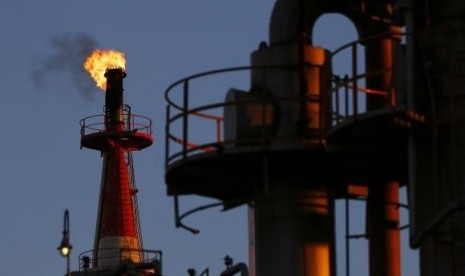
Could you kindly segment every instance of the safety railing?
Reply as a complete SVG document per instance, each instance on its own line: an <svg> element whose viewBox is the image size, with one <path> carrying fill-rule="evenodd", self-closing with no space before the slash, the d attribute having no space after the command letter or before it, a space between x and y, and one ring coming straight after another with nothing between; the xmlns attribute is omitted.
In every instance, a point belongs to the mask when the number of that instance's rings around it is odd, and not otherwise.
<svg viewBox="0 0 465 276"><path fill-rule="evenodd" d="M172 161L181 158L185 158L189 153L201 151L213 151L219 144L222 141L223 117L217 114L213 114L213 111L218 108L222 109L225 105L224 102L205 105L198 107L192 107L190 101L191 96L190 87L193 80L209 76L238 71L249 70L250 66L229 68L210 71L197 74L184 78L173 83L166 89L165 98L167 103L166 116L165 159L166 165ZM204 119L202 126L212 121L214 125L213 130L209 128L208 135L204 130L203 134L207 134L210 141L201 143L195 141L190 137L191 131L189 131L190 125L189 120L193 118ZM175 89L180 87L182 88L181 99L177 101L174 99ZM173 154L170 153L172 141L181 148ZM173 130L175 123L179 123L177 131Z"/></svg>
<svg viewBox="0 0 465 276"><path fill-rule="evenodd" d="M378 68L378 69L368 72L361 68L365 67L366 57L362 58L359 51L367 44L382 40L392 40L392 45L400 44L400 38L405 34L397 33L385 33L348 43L338 48L330 54L330 60L333 61L343 56L348 56L350 60L345 60L344 64L347 68L338 68L338 71L344 72L342 76L337 73L333 75L332 86L332 90L327 99L331 112L332 127L348 119L353 120L357 120L360 115L374 110L368 110L366 104L369 97L381 103L382 108L394 108L397 103L397 96L394 88L393 67ZM383 89L378 89L378 87L369 87L368 82L374 79L383 79ZM375 59L380 57L371 57Z"/></svg>
<svg viewBox="0 0 465 276"><path fill-rule="evenodd" d="M130 186L131 192L132 190L133 210L136 228L136 233L137 237L143 237L142 236L142 234L140 220L140 215L138 207L139 206L137 198L137 194L138 190L136 186L134 167L132 152L133 151L126 151L125 153L126 161L128 172ZM140 248L144 248L142 239L140 238L140 245L139 243Z"/></svg>
<svg viewBox="0 0 465 276"><path fill-rule="evenodd" d="M125 261L130 260L137 264L147 264L154 263L160 270L162 263L162 251L158 250L149 250L130 248L99 248L101 249L89 250L79 254L79 270L82 271L96 269L101 269L101 270L113 268L115 267L115 265L107 266L100 264L104 263L108 263L119 264ZM128 259L128 256L133 257ZM106 256L104 257L98 257L101 256Z"/></svg>
<svg viewBox="0 0 465 276"><path fill-rule="evenodd" d="M224 126L224 120L222 115L225 108L249 105L261 106L264 111L271 102L281 102L285 101L302 104L316 100L299 96L282 98L271 97L266 95L252 99L244 99L232 101L225 101L223 96L220 101L207 104L193 106L191 102L193 98L191 86L194 81L215 75L216 76L224 74L251 72L258 70L266 72L272 70L302 70L302 66L296 65L275 65L273 66L246 66L227 68L204 72L184 78L175 82L168 87L165 92L165 98L167 103L166 116L167 120L166 123L165 164L167 165L177 160L185 158L193 154L203 152L210 152L236 144L239 142L243 145L253 145L262 144L266 138L262 136L252 139L244 140L224 139L222 134ZM196 139L193 138L195 132L199 132L198 128L203 128L210 122L212 127L206 131L201 132L203 137ZM228 86L225 90L217 91L223 95L233 86ZM173 143L179 147L173 154L171 146ZM263 118L261 128L269 127ZM174 96L176 89L182 90L177 96ZM195 124L190 121L195 120L202 123ZM195 126L196 130L192 130Z"/></svg>
<svg viewBox="0 0 465 276"><path fill-rule="evenodd" d="M152 133L152 122L150 118L140 115L132 114L128 105L125 105L122 114L117 114L117 116L121 116L124 124L124 131L131 132L137 131L151 135ZM101 114L97 115L89 116L80 121L81 131L81 136L96 133L105 132L106 124L106 118L105 114Z"/></svg>
<svg viewBox="0 0 465 276"><path fill-rule="evenodd" d="M300 95L285 98L267 94L252 100L225 101L224 97L216 102L212 101L206 104L191 104L194 100L198 102L206 99L199 92L205 92L204 88L196 90L192 89L192 82L208 77L241 72L253 72L259 70L263 71L263 76L274 70L294 70L299 73L311 64L259 66L246 66L227 68L204 72L186 77L175 82L168 87L165 92L165 97L167 104L166 114L165 165L168 166L177 160L181 160L198 153L212 152L235 145L260 145L266 143L270 136L262 135L246 141L226 140L222 137L223 123L222 113L225 108L243 105L263 105L263 111L267 104L278 105L283 102L298 103L302 107L315 101L320 104L319 124L321 128L313 131L317 139L324 140L330 128L348 120L356 121L360 115L373 111L366 108L367 100L375 100L378 104L376 108L390 109L395 108L397 95L394 88L393 67L382 68L369 72L360 69L364 64L359 52L363 44L370 43L377 40L384 39L399 41L400 34L389 33L375 36L346 44L331 53L328 62L332 61L345 53L351 58L345 62L347 74L340 76L333 74L330 91L322 94L316 99ZM389 79L383 82L385 90L370 87L367 83L376 78ZM235 87L232 85L217 92L224 96L228 88ZM262 120L262 128L270 127ZM279 137L279 139L292 139L296 137ZM205 129L210 122L212 127ZM175 90L179 92L174 96Z"/></svg>

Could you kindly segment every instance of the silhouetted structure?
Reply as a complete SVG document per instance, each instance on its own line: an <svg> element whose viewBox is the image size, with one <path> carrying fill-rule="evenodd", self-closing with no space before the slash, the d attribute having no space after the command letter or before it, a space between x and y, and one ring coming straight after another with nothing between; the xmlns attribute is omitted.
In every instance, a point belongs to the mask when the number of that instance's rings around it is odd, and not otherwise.
<svg viewBox="0 0 465 276"><path fill-rule="evenodd" d="M197 74L174 83L167 89L166 180L168 195L173 196L177 207L180 196L192 194L218 199L226 209L246 203L250 205L250 274L259 276L272 275L336 276L335 221L334 204L337 199L366 201L366 238L369 244L369 275L396 276L401 274L399 207L399 187L407 184L410 209L411 247L420 249L421 276L457 276L465 274L465 224L463 204L465 195L465 160L462 155L465 132L462 121L465 95L463 62L465 55L465 2L458 0L436 1L404 0L277 0L271 17L269 42L262 42L251 56L251 66L223 69ZM339 13L350 19L358 31L359 39L332 52L312 43L312 30L319 16L329 13ZM207 76L232 73L249 69L251 78L249 91L232 88L227 92L225 101L200 103L191 86L192 81ZM333 73L332 61L345 52L349 74L342 76ZM198 132L206 133L205 123L211 120L214 130L210 138L199 138ZM184 216L176 209L177 225L195 232L180 221ZM364 61L359 58L359 49L364 50ZM346 230L351 221L346 213ZM349 254L345 254L348 275Z"/></svg>

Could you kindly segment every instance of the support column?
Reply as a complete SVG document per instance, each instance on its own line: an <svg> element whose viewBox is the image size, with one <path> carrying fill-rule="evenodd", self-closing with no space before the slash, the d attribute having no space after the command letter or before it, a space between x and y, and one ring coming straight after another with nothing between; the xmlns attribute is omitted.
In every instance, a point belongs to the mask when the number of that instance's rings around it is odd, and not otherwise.
<svg viewBox="0 0 465 276"><path fill-rule="evenodd" d="M397 204L399 200L399 182L389 182L385 184L381 183L375 184L370 187L367 208L367 231L369 242L369 271L371 276L401 276L400 240L399 209Z"/></svg>
<svg viewBox="0 0 465 276"><path fill-rule="evenodd" d="M289 183L285 180L271 180L270 195L265 198L257 200L254 205L255 233L255 244L256 276L274 275L279 276L328 276L335 275L334 244L334 212L332 203L324 189L309 189L303 191L296 188L295 183Z"/></svg>

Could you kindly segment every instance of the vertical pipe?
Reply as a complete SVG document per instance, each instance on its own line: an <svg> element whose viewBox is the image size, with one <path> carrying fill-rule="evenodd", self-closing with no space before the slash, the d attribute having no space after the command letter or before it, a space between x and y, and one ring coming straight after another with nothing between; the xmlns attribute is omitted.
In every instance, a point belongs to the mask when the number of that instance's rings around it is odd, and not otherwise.
<svg viewBox="0 0 465 276"><path fill-rule="evenodd" d="M415 25L413 5L413 0L404 0L406 6L403 7L406 24L406 102L407 110L416 110L415 95L415 38L414 40ZM409 130L408 135L408 178L407 195L410 207L409 217L411 222L409 229L411 237L415 236L417 231L416 223L417 219L415 213L416 206L415 205L415 197L417 184L416 181L416 151L417 145L416 145L413 132Z"/></svg>
<svg viewBox="0 0 465 276"><path fill-rule="evenodd" d="M170 127L171 123L170 112L170 105L169 103L166 107L166 120L167 120L165 132L165 169L167 169L169 161L168 161L170 153L169 151L170 149Z"/></svg>
<svg viewBox="0 0 465 276"><path fill-rule="evenodd" d="M308 223L313 225L307 229L309 236L306 237L304 248L306 272L305 276L327 276L334 275L334 271L335 267L333 263L332 254L334 245L334 208L333 203L325 189L317 189L313 190L309 190L302 193L305 197L301 211L307 214L309 219ZM318 228L314 226L318 224Z"/></svg>
<svg viewBox="0 0 465 276"><path fill-rule="evenodd" d="M311 46L306 46L304 49L304 60L307 65L304 76L305 90L305 110L307 121L306 128L312 131L318 131L319 136L324 133L326 126L326 113L324 108L322 105L322 99L328 95L328 89L326 76L325 67L328 53L324 48Z"/></svg>
<svg viewBox="0 0 465 276"><path fill-rule="evenodd" d="M370 275L377 276L401 276L400 267L400 241L399 210L398 205L399 199L399 186L398 182L389 182L387 183L378 183L371 186L369 191L367 209L368 207L368 230L370 263L369 267Z"/></svg>
<svg viewBox="0 0 465 276"><path fill-rule="evenodd" d="M248 206L247 211L248 209L248 226L249 246L249 275L251 276L255 276L255 229L254 214L254 210L252 206Z"/></svg>
<svg viewBox="0 0 465 276"><path fill-rule="evenodd" d="M220 143L221 141L221 119L217 118L216 120L217 128L217 143Z"/></svg>
<svg viewBox="0 0 465 276"><path fill-rule="evenodd" d="M394 46L398 43L399 39L394 37L395 33L399 30L393 27L389 29L389 35L372 39L366 42L365 47L366 73L367 77L366 82L366 87L370 89L395 93L392 89L393 85L393 74L392 70L393 66L393 52ZM391 95L386 102L385 98L375 94L367 94L367 111L382 108L386 108L391 106L390 99L395 96Z"/></svg>
<svg viewBox="0 0 465 276"><path fill-rule="evenodd" d="M255 243L256 275L293 275L316 276L329 276L334 275L334 261L332 252L334 252L334 209L330 198L324 189L310 189L305 191L297 189L295 183L289 183L283 179L272 179L270 185L270 196L256 201L254 210L255 226Z"/></svg>
<svg viewBox="0 0 465 276"><path fill-rule="evenodd" d="M179 213L179 201L177 193L175 196L174 194L174 204L175 220L175 226L177 229L180 225L179 220L180 222Z"/></svg>
<svg viewBox="0 0 465 276"><path fill-rule="evenodd" d="M367 222L370 258L369 259L369 267L370 275L375 276L400 276L400 238L399 217L399 211L397 207L399 192L399 182L388 182L382 181L370 183L367 208ZM393 84L392 72L393 64L393 50L396 42L397 44L399 39L394 39L394 35L399 32L399 28L393 26L385 25L380 27L377 32L385 31L390 34L387 36L377 37L366 41L365 45L366 87L370 89L382 91L391 91ZM391 108L390 98L386 99L377 95L367 95L367 112L383 108ZM386 4L385 10L388 11L393 8Z"/></svg>
<svg viewBox="0 0 465 276"><path fill-rule="evenodd" d="M70 269L70 255L69 253L66 257L67 265L67 274L65 275L70 276L71 276Z"/></svg>
<svg viewBox="0 0 465 276"><path fill-rule="evenodd" d="M357 100L358 94L358 68L357 58L358 60L357 51L357 44L353 44L352 47L352 88L353 86L352 91L353 111L353 116L354 120L356 120L358 116L358 104Z"/></svg>
<svg viewBox="0 0 465 276"><path fill-rule="evenodd" d="M336 124L340 123L339 122L340 114L340 92L339 90L341 82L339 76L336 81L337 81L336 86L335 98L336 104L335 111L336 109ZM332 126L336 125L334 124L330 125Z"/></svg>
<svg viewBox="0 0 465 276"><path fill-rule="evenodd" d="M189 112L188 114L189 102L189 84L187 80L183 82L183 113L182 138L183 136L182 143L182 155L184 160L187 156L188 142L188 120Z"/></svg>
<svg viewBox="0 0 465 276"><path fill-rule="evenodd" d="M344 80L344 87L345 97L344 95L345 101L345 118L348 118L349 114L349 83L349 79L348 75L345 75Z"/></svg>

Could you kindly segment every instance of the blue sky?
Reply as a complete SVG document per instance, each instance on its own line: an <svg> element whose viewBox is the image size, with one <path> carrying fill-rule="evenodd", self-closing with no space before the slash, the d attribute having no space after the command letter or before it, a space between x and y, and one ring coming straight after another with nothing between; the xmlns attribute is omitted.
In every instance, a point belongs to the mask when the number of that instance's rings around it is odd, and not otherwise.
<svg viewBox="0 0 465 276"><path fill-rule="evenodd" d="M167 196L164 179L164 139L165 107L164 92L168 85L181 78L196 73L219 68L248 65L250 53L256 49L261 41L268 39L268 24L274 0L219 0L121 1L99 0L64 1L60 0L24 1L2 0L0 6L0 83L2 130L0 134L0 166L1 170L0 217L2 221L0 240L2 248L0 253L3 275L63 275L66 261L59 256L56 248L60 242L64 209L70 209L71 241L74 247L71 261L72 269L77 269L78 254L92 248L96 217L101 168L101 160L98 152L79 148L79 120L87 116L101 113L105 95L88 79L80 77L74 67L78 58L65 56L69 63L49 63L66 53L63 48L80 48L72 43L78 35L84 35L89 43L103 49L114 48L126 54L128 75L125 81L125 102L131 105L134 113L147 116L153 119L155 142L152 147L134 154L136 182L140 192L138 198L145 249L161 249L164 253L164 275L187 275L186 270L191 267L201 271L208 266L212 275L219 274L223 268L223 257L228 253L237 262L247 262L247 220L245 207L222 213L217 209L204 211L187 218L185 222L201 230L195 237L189 232L175 228L172 198ZM325 25L318 34L317 42L332 44L328 48L353 40L354 31L342 20L329 17L318 26ZM182 208L187 210L209 200L188 197L182 203ZM416 254L405 250L405 262L414 262ZM248 80L232 85L247 89ZM414 275L416 268L413 264L405 275ZM227 90L218 86L219 99Z"/></svg>

